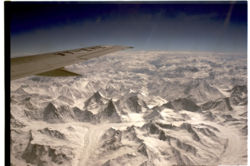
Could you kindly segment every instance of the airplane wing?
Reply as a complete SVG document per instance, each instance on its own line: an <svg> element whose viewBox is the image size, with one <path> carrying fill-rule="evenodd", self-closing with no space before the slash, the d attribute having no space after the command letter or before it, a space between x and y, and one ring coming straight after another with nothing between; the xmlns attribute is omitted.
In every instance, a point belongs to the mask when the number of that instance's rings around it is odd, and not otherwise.
<svg viewBox="0 0 250 166"><path fill-rule="evenodd" d="M93 46L95 47L90 47L71 50L61 51L50 53L36 55L21 57L11 58L11 80L13 80L32 75L51 76L75 76L79 75L79 74L68 71L63 67L69 65L76 63L104 55L109 53L130 48L134 48L132 47L118 46Z"/></svg>

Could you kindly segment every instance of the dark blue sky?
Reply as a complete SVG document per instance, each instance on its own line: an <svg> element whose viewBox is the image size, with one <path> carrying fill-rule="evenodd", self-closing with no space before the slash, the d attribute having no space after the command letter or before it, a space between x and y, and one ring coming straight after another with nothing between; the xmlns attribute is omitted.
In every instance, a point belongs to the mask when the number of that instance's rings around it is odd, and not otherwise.
<svg viewBox="0 0 250 166"><path fill-rule="evenodd" d="M91 3L75 2L31 3L12 2L9 9L11 9L11 48L12 56L31 54L98 45L112 45L116 44L133 46L137 49L144 50L209 51L232 52L247 52L247 2L239 2L235 3L229 2L191 2L187 3L181 2L140 2L135 3L129 2L113 2Z"/></svg>

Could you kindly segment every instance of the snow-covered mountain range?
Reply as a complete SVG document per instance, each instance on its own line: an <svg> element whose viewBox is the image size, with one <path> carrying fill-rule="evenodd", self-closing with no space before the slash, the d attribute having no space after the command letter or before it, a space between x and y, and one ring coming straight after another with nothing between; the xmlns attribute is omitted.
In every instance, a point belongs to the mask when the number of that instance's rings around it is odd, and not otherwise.
<svg viewBox="0 0 250 166"><path fill-rule="evenodd" d="M143 166L192 165L247 164L247 67L246 56L217 53L186 52L148 51L125 51L111 54L67 67L69 69L83 75L78 77L56 78L34 76L16 80L11 82L11 164L15 166L29 165L50 166L62 165L83 166Z"/></svg>

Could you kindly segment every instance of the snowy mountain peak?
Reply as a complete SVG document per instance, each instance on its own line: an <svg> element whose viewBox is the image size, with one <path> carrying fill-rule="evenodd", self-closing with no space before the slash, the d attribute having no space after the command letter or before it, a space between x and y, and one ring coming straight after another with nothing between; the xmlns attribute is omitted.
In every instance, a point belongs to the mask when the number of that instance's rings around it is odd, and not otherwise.
<svg viewBox="0 0 250 166"><path fill-rule="evenodd" d="M43 116L43 120L48 122L51 123L56 123L63 122L63 118L62 116L57 109L52 103L49 103L45 109L44 108Z"/></svg>

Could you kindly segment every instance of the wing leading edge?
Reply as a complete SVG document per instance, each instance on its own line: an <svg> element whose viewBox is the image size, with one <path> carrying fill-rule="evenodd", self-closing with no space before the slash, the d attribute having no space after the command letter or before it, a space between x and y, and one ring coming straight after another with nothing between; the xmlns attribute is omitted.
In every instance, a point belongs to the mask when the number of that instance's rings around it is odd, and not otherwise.
<svg viewBox="0 0 250 166"><path fill-rule="evenodd" d="M84 61L104 55L114 52L126 49L132 48L134 47L116 46L93 46L95 47L90 47L71 50L62 51L50 53L36 55L28 56L23 57L11 58L11 80L13 80L32 75L50 76L54 77L59 76L75 76L79 75L79 74L69 71L68 71L63 67L65 66Z"/></svg>

